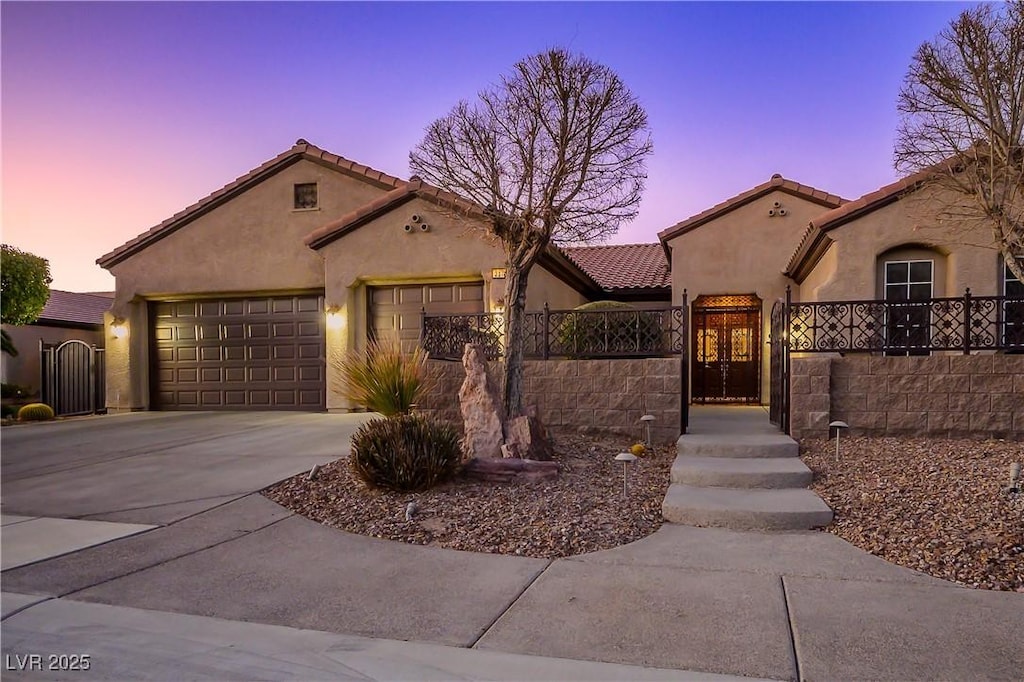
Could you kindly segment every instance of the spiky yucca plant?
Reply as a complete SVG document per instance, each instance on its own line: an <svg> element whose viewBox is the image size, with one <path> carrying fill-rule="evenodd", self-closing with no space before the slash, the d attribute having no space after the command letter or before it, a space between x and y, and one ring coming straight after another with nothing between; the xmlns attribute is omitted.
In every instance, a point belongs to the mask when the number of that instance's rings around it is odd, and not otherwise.
<svg viewBox="0 0 1024 682"><path fill-rule="evenodd" d="M352 352L335 361L334 366L344 381L343 395L350 400L359 405L388 417L400 414L408 414L427 385L426 361L428 356L424 350L418 346L410 353L403 353L399 339L393 336L384 336L369 341L365 352Z"/></svg>
<svg viewBox="0 0 1024 682"><path fill-rule="evenodd" d="M18 412L18 421L42 421L54 419L54 410L49 406L42 403L30 403L20 408Z"/></svg>
<svg viewBox="0 0 1024 682"><path fill-rule="evenodd" d="M375 419L361 426L353 436L349 462L353 473L371 487L402 491L417 491L429 488L451 477L458 469L462 456L458 432L453 426L415 414L403 414L383 419Z"/></svg>

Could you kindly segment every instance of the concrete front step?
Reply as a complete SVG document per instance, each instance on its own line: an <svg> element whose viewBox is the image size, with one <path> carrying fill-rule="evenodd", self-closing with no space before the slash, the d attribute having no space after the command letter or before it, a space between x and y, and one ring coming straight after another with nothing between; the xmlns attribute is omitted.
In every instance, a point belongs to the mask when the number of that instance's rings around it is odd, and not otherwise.
<svg viewBox="0 0 1024 682"><path fill-rule="evenodd" d="M799 447L796 441L783 433L764 434L722 433L720 434L683 434L677 441L678 454L685 457L756 458L799 457Z"/></svg>
<svg viewBox="0 0 1024 682"><path fill-rule="evenodd" d="M663 516L669 522L702 527L722 527L737 530L804 530L829 525L833 516L832 511L814 492L807 489L780 489L776 490L700 487L674 483L670 487L663 503Z"/></svg>
<svg viewBox="0 0 1024 682"><path fill-rule="evenodd" d="M798 457L764 458L690 457L677 457L671 469L671 482L692 485L734 488L763 488L770 489L793 488L805 488L812 482L812 472Z"/></svg>

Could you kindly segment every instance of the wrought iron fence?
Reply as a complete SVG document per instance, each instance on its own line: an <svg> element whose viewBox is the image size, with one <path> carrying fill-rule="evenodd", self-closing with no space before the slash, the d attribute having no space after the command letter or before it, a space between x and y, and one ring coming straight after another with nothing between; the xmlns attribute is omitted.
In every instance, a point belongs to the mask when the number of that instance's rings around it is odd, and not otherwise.
<svg viewBox="0 0 1024 682"><path fill-rule="evenodd" d="M524 355L529 358L613 358L673 356L683 354L686 348L686 308L678 306L649 310L551 310L546 305L542 311L527 311L524 316ZM505 324L503 313L486 313L466 315L434 315L423 312L421 328L421 345L436 359L460 359L466 342L482 344L489 359L500 358L503 352Z"/></svg>
<svg viewBox="0 0 1024 682"><path fill-rule="evenodd" d="M788 351L795 352L882 352L893 354L925 354L931 351L961 351L965 354L975 350L1024 351L1024 298L997 296L973 296L968 288L964 296L955 298L935 298L925 301L887 301L873 300L794 303L789 305Z"/></svg>

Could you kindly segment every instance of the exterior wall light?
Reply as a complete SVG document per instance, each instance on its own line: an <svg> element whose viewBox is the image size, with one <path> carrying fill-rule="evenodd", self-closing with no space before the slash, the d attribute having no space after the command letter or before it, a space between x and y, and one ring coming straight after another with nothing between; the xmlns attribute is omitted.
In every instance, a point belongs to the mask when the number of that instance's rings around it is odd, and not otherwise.
<svg viewBox="0 0 1024 682"><path fill-rule="evenodd" d="M111 334L116 339L123 339L127 337L128 331L127 321L123 319L115 319L111 325Z"/></svg>
<svg viewBox="0 0 1024 682"><path fill-rule="evenodd" d="M325 309L326 317L326 324L329 329L336 330L342 328L344 325L345 318L343 310L340 306L330 306Z"/></svg>

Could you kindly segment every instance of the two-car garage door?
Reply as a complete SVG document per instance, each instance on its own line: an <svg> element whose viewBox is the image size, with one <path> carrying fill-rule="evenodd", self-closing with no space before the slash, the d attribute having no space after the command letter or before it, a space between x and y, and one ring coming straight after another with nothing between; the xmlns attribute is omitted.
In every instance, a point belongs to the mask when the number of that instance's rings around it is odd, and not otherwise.
<svg viewBox="0 0 1024 682"><path fill-rule="evenodd" d="M316 411L326 409L324 306L323 295L314 295L185 300L150 303L152 373L151 380L152 407L164 410L293 410ZM483 286L480 281L452 283L371 287L368 291L370 327L373 333L397 333L407 350L418 343L421 311L452 314L470 314L484 311Z"/></svg>
<svg viewBox="0 0 1024 682"><path fill-rule="evenodd" d="M313 411L326 409L325 370L325 343L323 325L323 297L318 295L279 297L253 297L212 300L208 299L150 303L153 372L151 376L154 408L167 410L223 409L302 410Z"/></svg>

